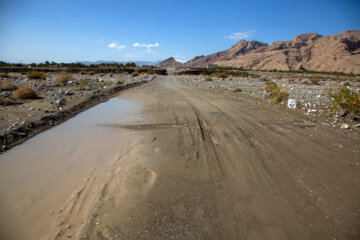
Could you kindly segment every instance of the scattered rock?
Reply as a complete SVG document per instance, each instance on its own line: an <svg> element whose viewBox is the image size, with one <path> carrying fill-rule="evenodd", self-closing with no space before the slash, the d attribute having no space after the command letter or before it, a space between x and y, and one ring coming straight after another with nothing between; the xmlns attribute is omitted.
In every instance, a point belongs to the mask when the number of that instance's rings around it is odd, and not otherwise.
<svg viewBox="0 0 360 240"><path fill-rule="evenodd" d="M349 124L345 123L341 125L341 129L349 129L350 128Z"/></svg>
<svg viewBox="0 0 360 240"><path fill-rule="evenodd" d="M290 108L294 109L297 108L297 101L294 99L288 99L287 107Z"/></svg>

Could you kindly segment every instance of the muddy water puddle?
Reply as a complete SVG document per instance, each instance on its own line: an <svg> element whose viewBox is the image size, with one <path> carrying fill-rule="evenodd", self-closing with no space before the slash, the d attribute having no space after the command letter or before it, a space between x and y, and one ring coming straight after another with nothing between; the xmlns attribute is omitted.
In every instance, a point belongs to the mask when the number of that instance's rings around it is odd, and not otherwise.
<svg viewBox="0 0 360 240"><path fill-rule="evenodd" d="M98 105L81 113L60 125L42 133L30 139L24 143L8 151L0 156L0 239L42 239L53 223L54 217L69 200L69 196L77 189L81 187L92 172L96 171L100 172L104 169L109 169L112 164L120 159L122 152L131 146L132 132L128 129L104 127L114 124L120 124L124 122L144 121L145 117L141 114L142 106L136 103L118 98L113 98L106 102ZM100 181L106 174L98 174L96 181Z"/></svg>

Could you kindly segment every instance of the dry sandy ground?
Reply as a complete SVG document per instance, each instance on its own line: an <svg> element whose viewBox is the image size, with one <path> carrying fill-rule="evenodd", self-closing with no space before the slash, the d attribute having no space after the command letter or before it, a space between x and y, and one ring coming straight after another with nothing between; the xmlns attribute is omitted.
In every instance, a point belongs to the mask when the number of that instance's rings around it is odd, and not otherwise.
<svg viewBox="0 0 360 240"><path fill-rule="evenodd" d="M0 156L0 190L1 200L0 239L235 239L360 239L360 139L355 135L349 135L326 126L306 126L298 113L275 108L268 104L259 102L241 102L229 96L194 88L183 83L181 77L164 76L142 86L122 92L118 97L130 101L127 110L131 117L122 119L114 109L113 115L107 115L100 110L87 116L87 112L20 145ZM98 116L93 125L85 125L90 116ZM29 161L21 160L33 150ZM40 146L47 146L42 149L32 149ZM111 116L113 120L103 121ZM58 139L66 139L64 144Z"/></svg>

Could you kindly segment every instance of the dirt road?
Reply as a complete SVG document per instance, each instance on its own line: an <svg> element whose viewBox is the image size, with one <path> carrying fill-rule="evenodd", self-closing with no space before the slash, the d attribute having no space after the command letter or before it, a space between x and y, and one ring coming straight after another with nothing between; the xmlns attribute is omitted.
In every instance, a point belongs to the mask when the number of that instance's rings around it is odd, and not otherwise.
<svg viewBox="0 0 360 240"><path fill-rule="evenodd" d="M178 76L161 76L152 82L137 88L124 91L119 97L144 106L139 110L144 117L140 120L107 124L105 129L127 133L126 137L106 142L108 159L99 161L87 171L87 164L81 167L79 173L67 179L66 185L60 175L57 182L42 180L52 187L63 182L62 194L47 200L40 197L33 200L46 208L37 207L38 211L43 210L44 214L38 219L34 218L31 227L21 229L15 234L5 230L6 222L2 219L1 237L10 236L15 240L19 236L26 236L30 239L252 239L360 239L360 139L322 126L308 126L297 113L272 107L268 103L239 101L231 97L186 86ZM0 184L0 194L4 196L4 186ZM26 194L37 194L35 190ZM23 210L20 214L31 214ZM102 150L92 150L92 154ZM55 208L53 213L48 211Z"/></svg>

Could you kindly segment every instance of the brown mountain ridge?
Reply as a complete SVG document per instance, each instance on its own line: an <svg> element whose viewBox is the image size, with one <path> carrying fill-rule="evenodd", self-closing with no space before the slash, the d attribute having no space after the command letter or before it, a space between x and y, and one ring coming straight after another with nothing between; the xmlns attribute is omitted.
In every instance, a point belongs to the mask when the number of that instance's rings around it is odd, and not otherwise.
<svg viewBox="0 0 360 240"><path fill-rule="evenodd" d="M275 69L280 70L304 70L333 72L360 73L360 30L352 30L350 31L344 31L339 34L324 36L314 33L301 34L289 41L281 41L275 42L270 45L256 41L248 41L242 40L227 50L204 56L198 56L183 64L176 62L176 67L180 67L201 68L211 64L216 64L220 66L241 67L247 69L271 70ZM161 66L168 59L158 64Z"/></svg>

